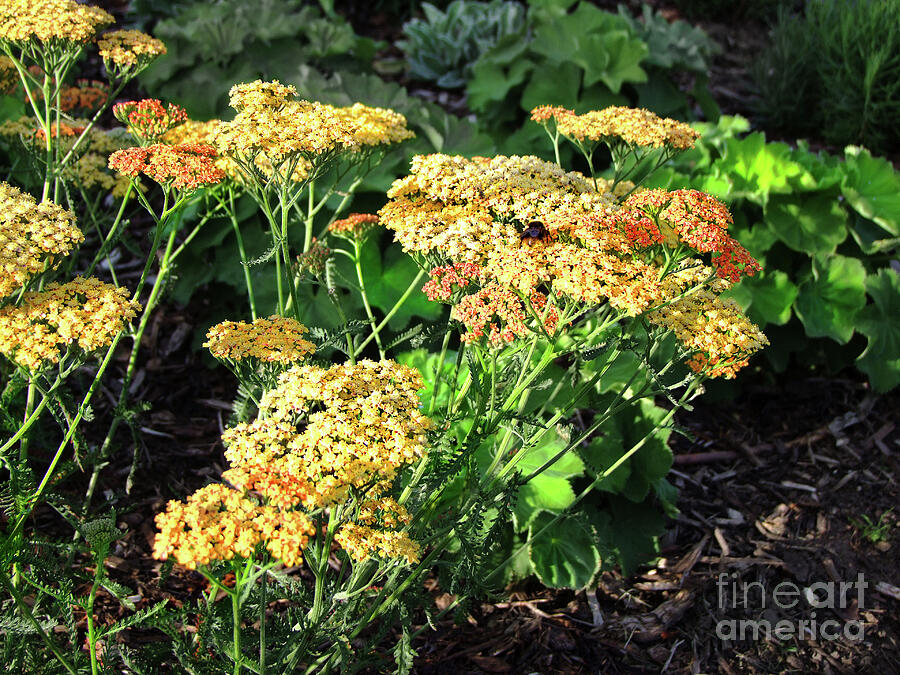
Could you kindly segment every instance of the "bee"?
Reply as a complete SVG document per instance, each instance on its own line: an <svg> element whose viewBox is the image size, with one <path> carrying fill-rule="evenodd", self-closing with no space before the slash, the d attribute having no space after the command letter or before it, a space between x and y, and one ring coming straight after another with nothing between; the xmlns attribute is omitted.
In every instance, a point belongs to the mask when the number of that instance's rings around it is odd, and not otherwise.
<svg viewBox="0 0 900 675"><path fill-rule="evenodd" d="M551 238L551 236L545 225L541 221L533 220L528 223L521 235L521 242L527 242L531 245L536 241L538 241L545 243Z"/></svg>

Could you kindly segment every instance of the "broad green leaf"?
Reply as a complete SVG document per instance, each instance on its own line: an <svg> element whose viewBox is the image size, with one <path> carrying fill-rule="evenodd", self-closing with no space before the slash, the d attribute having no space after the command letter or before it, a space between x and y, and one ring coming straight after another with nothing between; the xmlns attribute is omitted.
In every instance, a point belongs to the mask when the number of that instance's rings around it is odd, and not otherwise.
<svg viewBox="0 0 900 675"><path fill-rule="evenodd" d="M859 259L834 255L830 256L817 256L813 259L810 277L800 288L794 308L805 328L808 337L829 337L844 345L853 336L856 316L865 304L866 280L865 269Z"/></svg>
<svg viewBox="0 0 900 675"><path fill-rule="evenodd" d="M658 548L658 537L663 534L665 525L664 515L651 499L636 503L612 495L608 497L609 503L608 509L611 516L607 522L608 527L606 531L598 529L601 548L609 547L613 549L625 575L631 575L638 565L645 563L656 555Z"/></svg>
<svg viewBox="0 0 900 675"><path fill-rule="evenodd" d="M764 271L753 277L746 277L722 295L733 298L739 303L752 321L762 327L768 324L784 325L791 318L792 306L798 294L798 287L791 282L787 274L779 270L771 271Z"/></svg>
<svg viewBox="0 0 900 675"><path fill-rule="evenodd" d="M567 446L567 442L552 429L545 433L543 438L538 445L527 450L517 462L515 469L527 475L539 469L547 462L551 460ZM568 478L582 475L584 470L584 464L573 449L564 454L550 466L543 471L542 475L555 477Z"/></svg>
<svg viewBox="0 0 900 675"><path fill-rule="evenodd" d="M781 241L793 250L810 255L829 253L833 253L838 245L846 239L848 231L846 226L847 214L840 204L837 195L831 192L813 194L809 197L791 196L773 196L765 207L765 217L766 223Z"/></svg>
<svg viewBox="0 0 900 675"><path fill-rule="evenodd" d="M595 436L586 448L580 448L579 451L589 467L593 467L590 473L595 476L594 470L601 474L615 463L623 454L624 439L621 431L615 421L609 421L601 430L599 435ZM626 461L596 485L596 489L603 491L617 493L621 492L629 479L631 472L630 462Z"/></svg>
<svg viewBox="0 0 900 675"><path fill-rule="evenodd" d="M744 246L753 257L760 261L765 260L765 255L778 240L776 233L763 222L749 223L745 212L742 208L733 211L734 224L729 228L732 236Z"/></svg>
<svg viewBox="0 0 900 675"><path fill-rule="evenodd" d="M900 177L887 160L879 157L872 157L869 151L855 146L848 146L845 150L846 174L841 186L842 192L854 209L862 215L878 224L895 237L900 235Z"/></svg>
<svg viewBox="0 0 900 675"><path fill-rule="evenodd" d="M538 475L519 489L514 510L516 526L518 530L528 527L536 516L543 511L560 513L573 503L575 499L575 493L567 479L549 475Z"/></svg>
<svg viewBox="0 0 900 675"><path fill-rule="evenodd" d="M535 107L542 105L558 105L571 109L575 107L578 102L582 76L581 70L571 62L557 65L541 65L535 69L522 95L521 106L524 110L529 111Z"/></svg>
<svg viewBox="0 0 900 675"><path fill-rule="evenodd" d="M530 535L534 538L529 545L529 555L536 574L543 584L551 588L560 588L581 589L591 582L601 563L600 554L595 544L595 537L590 526L580 519L572 517L562 518L550 525L555 515L544 513L535 518L530 528ZM547 529L541 532L548 525Z"/></svg>
<svg viewBox="0 0 900 675"><path fill-rule="evenodd" d="M588 60L585 70L585 86L590 86L599 80L607 85L613 93L618 93L625 82L640 83L647 81L647 74L640 65L641 61L647 56L648 50L645 43L624 31L618 31L595 38L595 42L603 45L610 57L602 69L593 62Z"/></svg>
<svg viewBox="0 0 900 675"><path fill-rule="evenodd" d="M378 253L374 236L366 242L364 249L368 254L363 267L367 293L371 304L386 313L390 311L400 299L419 273L419 268L411 258L397 245L391 245L384 253L384 258L375 264L372 250ZM404 329L412 316L419 316L426 319L435 320L443 314L445 307L439 303L429 301L421 290L428 277L420 279L412 292L394 315L390 323L393 330L399 331Z"/></svg>
<svg viewBox="0 0 900 675"><path fill-rule="evenodd" d="M427 414L429 409L435 382L440 376L441 384L436 399L435 410L445 409L449 402L449 383L452 378L456 365L456 352L448 351L438 373L437 368L439 355L422 348L399 353L393 356L398 363L414 367L423 375L423 388L418 391L419 398L422 404L422 412ZM463 358L458 372L456 387L457 391L461 388L468 372L468 366Z"/></svg>
<svg viewBox="0 0 900 675"><path fill-rule="evenodd" d="M478 112L485 112L505 99L509 92L514 88L525 82L535 65L530 59L524 57L513 60L508 64L495 62L489 58L490 52L474 65L472 78L467 85L467 102L471 109Z"/></svg>
<svg viewBox="0 0 900 675"><path fill-rule="evenodd" d="M867 374L874 388L878 391L887 391L900 384L900 276L894 269L882 268L877 275L870 275L866 281L866 288L872 300L857 316L857 329L868 338L868 345L857 361L859 369Z"/></svg>
<svg viewBox="0 0 900 675"><path fill-rule="evenodd" d="M804 167L809 174L804 179L796 182L794 187L798 190L825 190L840 184L845 174L845 169L840 159L827 153L814 153L809 151L808 144L801 139L797 144L797 148L791 153L791 159Z"/></svg>
<svg viewBox="0 0 900 675"><path fill-rule="evenodd" d="M900 237L887 236L884 229L873 221L864 217L857 212L852 212L851 217L850 233L862 251L867 255L872 255L891 250L900 246Z"/></svg>
<svg viewBox="0 0 900 675"><path fill-rule="evenodd" d="M809 173L798 163L790 159L791 148L783 143L766 143L765 136L761 131L749 135L742 139L730 138L726 140L724 156L716 163L734 184L734 196L740 196L764 206L768 200L770 193L792 193L794 182L804 179L803 173Z"/></svg>

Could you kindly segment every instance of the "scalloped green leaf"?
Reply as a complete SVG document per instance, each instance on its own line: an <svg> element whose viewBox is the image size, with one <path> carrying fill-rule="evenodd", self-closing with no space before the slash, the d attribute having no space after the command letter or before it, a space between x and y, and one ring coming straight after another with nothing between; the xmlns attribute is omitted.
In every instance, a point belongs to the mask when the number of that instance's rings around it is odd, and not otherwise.
<svg viewBox="0 0 900 675"><path fill-rule="evenodd" d="M754 277L745 277L724 295L735 299L741 306L753 322L761 326L768 324L785 325L792 315L792 306L797 297L799 290L784 271L762 271Z"/></svg>
<svg viewBox="0 0 900 675"><path fill-rule="evenodd" d="M811 255L834 252L839 244L847 238L847 212L841 207L836 194L828 192L815 194L809 197L791 196L773 196L765 206L765 222L778 238L793 250Z"/></svg>
<svg viewBox="0 0 900 675"><path fill-rule="evenodd" d="M576 495L568 480L557 476L547 475L539 475L520 488L514 510L514 515L517 528L521 530L529 526L534 518L540 513L544 511L559 513L563 511L574 502Z"/></svg>
<svg viewBox="0 0 900 675"><path fill-rule="evenodd" d="M600 553L595 543L596 538L589 524L575 517L562 518L541 532L556 517L548 513L542 513L535 518L530 527L530 536L535 537L529 546L529 556L535 572L542 583L549 588L560 588L581 589L589 584L600 567L601 561Z"/></svg>
<svg viewBox="0 0 900 675"><path fill-rule="evenodd" d="M873 301L860 311L857 320L857 329L868 338L868 345L857 361L859 369L867 374L874 388L879 391L887 391L900 384L900 275L892 269L882 268L877 275L870 275L866 281L866 290Z"/></svg>
<svg viewBox="0 0 900 675"><path fill-rule="evenodd" d="M794 183L807 180L804 175L811 177L807 170L800 164L791 159L791 148L783 143L766 143L765 134L757 131L741 139L730 138L725 141L724 156L715 163L733 182L733 196L742 197L764 206L768 200L770 194L789 193L794 191Z"/></svg>
<svg viewBox="0 0 900 675"><path fill-rule="evenodd" d="M839 255L817 256L813 259L810 277L801 285L794 308L804 327L808 337L829 337L842 344L847 343L854 334L856 316L865 305L866 297L866 272L860 260Z"/></svg>
<svg viewBox="0 0 900 675"><path fill-rule="evenodd" d="M540 105L557 105L572 109L578 103L582 77L582 72L577 66L571 63L564 63L557 65L543 65L536 68L530 78L528 84L522 94L521 107L528 111Z"/></svg>
<svg viewBox="0 0 900 675"><path fill-rule="evenodd" d="M879 157L872 157L868 150L855 146L847 146L845 150L846 174L841 186L842 191L847 200L856 211L865 217L877 223L894 236L900 236L900 176L886 159Z"/></svg>

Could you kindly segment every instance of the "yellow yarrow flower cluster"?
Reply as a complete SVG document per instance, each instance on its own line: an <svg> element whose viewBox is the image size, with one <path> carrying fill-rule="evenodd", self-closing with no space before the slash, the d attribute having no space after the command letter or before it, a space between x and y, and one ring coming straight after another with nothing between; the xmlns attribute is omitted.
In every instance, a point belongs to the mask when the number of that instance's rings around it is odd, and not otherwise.
<svg viewBox="0 0 900 675"><path fill-rule="evenodd" d="M55 265L85 238L75 224L75 215L51 202L37 203L33 197L4 182L0 182L0 273L0 297L8 296L26 284L31 277Z"/></svg>
<svg viewBox="0 0 900 675"><path fill-rule="evenodd" d="M35 40L46 43L56 40L84 43L93 39L99 29L114 22L112 15L98 7L83 4L70 0L6 0L0 7L0 40L16 43L20 43Z"/></svg>
<svg viewBox="0 0 900 675"><path fill-rule="evenodd" d="M712 377L733 378L738 370L746 365L750 356L770 343L761 330L747 318L738 304L733 299L724 299L718 296L733 285L729 281L715 277L715 271L695 260L685 262L680 269L663 280L665 291L674 301L647 314L650 322L672 330L678 340L694 352L687 364L694 370Z"/></svg>
<svg viewBox="0 0 900 675"><path fill-rule="evenodd" d="M379 481L392 480L399 468L417 461L425 452L430 421L420 413L417 391L423 386L421 376L415 369L388 361L376 362L365 360L353 365L337 365L327 369L311 366L294 367L280 376L279 386L263 395L260 405L261 415L268 419L297 425L305 420L306 428L290 443L290 452L281 459L283 471L304 476L311 492L305 500L308 506L325 506L344 499L351 488L364 489Z"/></svg>
<svg viewBox="0 0 900 675"><path fill-rule="evenodd" d="M186 502L170 501L165 511L157 515L155 521L159 531L155 538L153 555L156 559L165 560L171 557L177 562L191 569L219 560L229 560L236 556L249 558L261 542L276 559L291 567L302 563L302 552L314 530L312 523L302 512L294 511L285 512L272 506L259 504L240 491L221 484L212 484L198 490L187 498Z"/></svg>
<svg viewBox="0 0 900 675"><path fill-rule="evenodd" d="M532 120L543 122L551 117L555 119L558 131L569 138L580 141L585 140L611 142L620 139L630 145L655 148L667 147L678 150L691 148L700 134L685 123L669 118L662 118L647 110L616 106L579 115L570 110L554 107L542 106L532 111Z"/></svg>
<svg viewBox="0 0 900 675"><path fill-rule="evenodd" d="M634 245L625 232L609 225L609 216L617 209L611 184L598 180L602 192L595 191L591 180L576 172L565 172L556 165L533 157L504 157L467 159L438 154L413 158L411 175L395 182L388 194L392 200L378 213L382 223L394 233L406 251L436 254L450 262L478 264L487 279L495 279L527 296L546 283L555 291L594 305L606 300L633 315L641 312L660 298L657 269L630 256ZM531 222L538 222L548 233L546 240L529 244L522 233Z"/></svg>
<svg viewBox="0 0 900 675"><path fill-rule="evenodd" d="M295 367L281 376L279 386L266 394L260 407L260 419L230 428L222 435L229 467L223 474L224 485L209 485L182 502L172 501L156 519L158 530L153 553L159 560L171 556L189 568L237 556L250 557L259 543L286 565L298 564L312 530L306 510L331 507L352 497L360 502L347 511L335 537L356 561L372 556L403 557L412 562L418 559L419 548L402 529L411 520L406 509L391 498L382 496L399 468L418 460L424 454L430 421L419 413L417 391L423 383L417 370L390 362L363 361L355 365L343 365L325 369L309 366Z"/></svg>
<svg viewBox="0 0 900 675"><path fill-rule="evenodd" d="M213 134L213 142L221 154L232 157L250 171L252 165L260 164L264 177L276 172L286 178L296 180L295 170L308 173L313 166L337 153L358 151L401 141L414 136L406 127L405 117L393 111L369 107L359 104L346 108L295 99L295 88L275 82L257 82L235 85L230 92L230 103L238 112L233 121L219 123Z"/></svg>
<svg viewBox="0 0 900 675"><path fill-rule="evenodd" d="M250 358L265 362L275 362L287 364L302 360L315 352L315 345L301 337L307 332L306 327L292 318L273 315L267 319L259 318L250 323L229 321L222 322L210 328L207 334L207 341L202 345L208 348L213 356L220 359L240 360Z"/></svg>
<svg viewBox="0 0 900 675"><path fill-rule="evenodd" d="M30 370L37 370L47 362L57 363L63 350L74 344L86 353L108 345L141 308L139 304L130 300L128 291L93 278L77 277L66 284L50 283L44 291L25 293L21 304L0 309L0 352Z"/></svg>
<svg viewBox="0 0 900 675"><path fill-rule="evenodd" d="M167 49L162 41L140 31L126 29L107 32L100 37L97 42L100 57L104 60L108 68L117 66L122 69L136 67L141 68L157 57L167 53Z"/></svg>

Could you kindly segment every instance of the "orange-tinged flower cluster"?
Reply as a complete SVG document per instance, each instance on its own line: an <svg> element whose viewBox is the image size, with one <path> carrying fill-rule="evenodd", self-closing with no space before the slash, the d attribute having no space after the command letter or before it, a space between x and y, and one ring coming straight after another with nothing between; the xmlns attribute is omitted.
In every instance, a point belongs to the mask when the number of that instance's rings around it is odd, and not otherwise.
<svg viewBox="0 0 900 675"><path fill-rule="evenodd" d="M419 548L402 529L410 520L406 509L390 498L381 496L399 469L423 457L430 421L419 412L417 391L423 384L417 370L391 362L363 361L355 365L340 365L325 369L309 366L295 367L280 376L278 387L266 393L261 403L259 419L230 428L222 435L230 468L222 474L224 485L207 486L182 502L170 502L165 513L157 516L158 533L154 548L155 558L172 557L190 567L236 556L248 557L262 543L273 556L291 566L298 563L311 531L305 510L331 507L348 499L359 500L355 515L348 516L334 537L356 561L375 555L417 560Z"/></svg>
<svg viewBox="0 0 900 675"><path fill-rule="evenodd" d="M268 318L257 318L252 323L227 321L218 324L210 328L207 334L207 340L204 344L215 358L232 360L255 359L264 362L274 362L289 364L303 360L315 352L315 345L301 337L307 332L307 328L293 318L274 315Z"/></svg>
<svg viewBox="0 0 900 675"><path fill-rule="evenodd" d="M543 124L551 119L555 120L558 131L569 138L579 141L589 140L593 141L614 142L619 139L630 145L657 148L666 147L678 150L691 148L700 134L685 123L669 118L662 118L647 110L615 106L578 115L574 111L559 107L549 106L541 106L532 110L532 120Z"/></svg>
<svg viewBox="0 0 900 675"><path fill-rule="evenodd" d="M395 182L388 194L393 199L379 213L382 223L393 231L405 250L436 254L453 264L468 263L480 266L485 283L494 280L517 291L521 297L531 297L533 292L548 286L555 292L593 305L607 301L631 314L638 314L661 298L657 270L632 256L639 243L630 239L630 232L615 225L609 217L616 211L615 196L608 192L597 193L591 180L576 172L567 173L554 164L532 157L501 157L471 160L443 155L414 157L411 175ZM543 240L524 241L524 230L536 220L552 235ZM601 189L609 189L610 184L600 180Z"/></svg>
<svg viewBox="0 0 900 675"><path fill-rule="evenodd" d="M769 344L767 338L744 314L735 301L718 297L731 283L719 277L706 286L702 286L715 272L696 261L686 261L678 271L667 276L663 282L667 295L673 299L670 303L649 313L648 318L653 323L672 330L678 340L694 352L687 364L694 370L710 377L732 378L738 370L747 365L750 356Z"/></svg>
<svg viewBox="0 0 900 675"><path fill-rule="evenodd" d="M142 144L156 143L167 132L187 121L188 117L184 108L171 102L166 107L157 99L145 99L138 101L130 101L116 104L112 110L114 117L127 126L129 132Z"/></svg>
<svg viewBox="0 0 900 675"><path fill-rule="evenodd" d="M24 286L32 276L53 267L84 239L82 232L76 227L74 214L50 202L38 203L33 197L4 182L0 182L0 273L0 297L6 297Z"/></svg>
<svg viewBox="0 0 900 675"><path fill-rule="evenodd" d="M104 83L99 81L79 80L76 86L63 86L60 92L60 107L62 111L69 113L93 113L106 101L109 95L109 87Z"/></svg>
<svg viewBox="0 0 900 675"><path fill-rule="evenodd" d="M328 231L334 235L350 239L362 240L366 239L379 223L379 219L377 215L373 214L368 214L354 213L345 218L334 221L328 227Z"/></svg>
<svg viewBox="0 0 900 675"><path fill-rule="evenodd" d="M658 241L665 241L671 245L675 241L680 242L700 253L712 253L712 263L718 275L733 282L738 282L742 273L752 277L761 267L743 246L728 234L728 229L733 223L732 216L725 205L710 195L696 190L679 190L672 192L656 189L636 193L629 197L625 205L625 213L634 208L640 213L631 215L639 220Z"/></svg>
<svg viewBox="0 0 900 675"><path fill-rule="evenodd" d="M50 283L44 291L25 293L19 306L10 306L0 310L0 352L30 370L37 370L46 362L57 363L63 350L74 344L87 353L108 345L141 308L138 303L130 301L127 289L117 287L94 278L77 277L66 284Z"/></svg>
<svg viewBox="0 0 900 675"><path fill-rule="evenodd" d="M529 310L539 318L544 326L544 330L551 334L556 331L558 320L558 311L551 306L547 311L545 316L541 317L547 304L546 296L536 291L531 292L530 309L518 294L493 281L476 291L464 296L452 309L451 316L464 324L469 331L460 336L463 342L472 342L486 336L489 343L496 345L511 342L518 338L526 337L535 331L529 326L534 322Z"/></svg>
<svg viewBox="0 0 900 675"><path fill-rule="evenodd" d="M157 515L155 521L159 531L155 538L153 555L156 559L165 560L171 557L191 570L218 560L229 560L236 556L250 558L261 542L273 556L289 566L299 565L302 560L302 552L314 530L312 523L302 512L281 510L271 505L259 504L239 490L220 484L210 484L190 495L185 502L170 500L165 511Z"/></svg>
<svg viewBox="0 0 900 675"><path fill-rule="evenodd" d="M112 15L98 7L79 3L74 0L5 0L0 7L0 40L16 43L21 43L35 40L46 43L54 41L62 41L82 43L92 40L99 29L114 22Z"/></svg>
<svg viewBox="0 0 900 675"><path fill-rule="evenodd" d="M133 179L142 173L163 186L185 191L191 191L217 184L224 179L224 171L215 165L216 152L213 147L201 144L183 144L172 146L161 144L154 144L149 146L122 149L112 154L109 159L109 167Z"/></svg>
<svg viewBox="0 0 900 675"><path fill-rule="evenodd" d="M434 267L430 272L431 279L423 286L422 290L430 301L446 301L450 299L454 291L462 290L468 287L471 282L476 281L481 277L481 270L478 265L471 263L456 263L451 265Z"/></svg>
<svg viewBox="0 0 900 675"><path fill-rule="evenodd" d="M331 158L335 153L352 152L405 140L413 135L406 127L406 121L403 116L390 110L369 107L358 104L345 108L295 99L295 88L275 82L256 81L234 86L230 93L231 104L238 112L233 121L220 123L214 133L214 143L221 154L229 156L249 168L257 164L262 156L262 171L277 172L283 179L291 179L301 159L307 163L302 166L307 172L316 163Z"/></svg>
<svg viewBox="0 0 900 675"><path fill-rule="evenodd" d="M110 31L104 34L97 41L100 56L104 61L108 70L122 72L136 67L141 69L157 57L167 53L166 47L162 41L140 31L128 29Z"/></svg>

